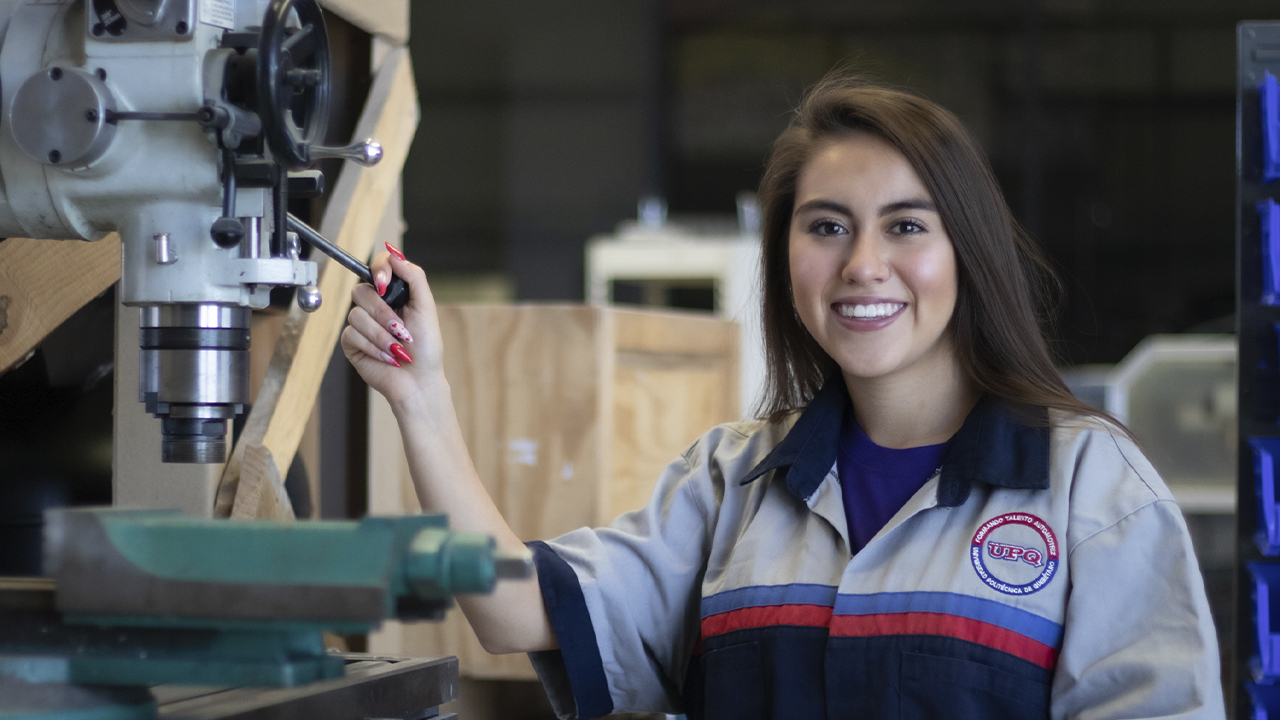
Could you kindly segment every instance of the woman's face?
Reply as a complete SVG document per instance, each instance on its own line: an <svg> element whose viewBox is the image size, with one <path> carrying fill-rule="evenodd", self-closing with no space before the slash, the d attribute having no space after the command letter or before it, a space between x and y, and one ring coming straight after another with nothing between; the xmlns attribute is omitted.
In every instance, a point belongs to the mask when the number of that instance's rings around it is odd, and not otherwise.
<svg viewBox="0 0 1280 720"><path fill-rule="evenodd" d="M931 197L904 156L877 136L861 132L821 145L798 175L789 239L790 272L794 301L802 322L824 350L841 366L847 381L895 377L923 382L954 371L955 360L947 327L956 304L958 278L954 251Z"/></svg>

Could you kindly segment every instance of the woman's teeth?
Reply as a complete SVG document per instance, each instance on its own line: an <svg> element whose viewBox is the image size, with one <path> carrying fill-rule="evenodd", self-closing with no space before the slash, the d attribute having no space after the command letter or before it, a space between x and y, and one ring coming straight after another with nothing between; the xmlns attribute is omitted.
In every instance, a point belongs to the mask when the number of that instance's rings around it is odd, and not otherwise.
<svg viewBox="0 0 1280 720"><path fill-rule="evenodd" d="M905 305L900 303L879 303L877 304L861 304L851 305L843 304L838 306L838 311L842 316L869 319L874 319L886 317L895 313Z"/></svg>

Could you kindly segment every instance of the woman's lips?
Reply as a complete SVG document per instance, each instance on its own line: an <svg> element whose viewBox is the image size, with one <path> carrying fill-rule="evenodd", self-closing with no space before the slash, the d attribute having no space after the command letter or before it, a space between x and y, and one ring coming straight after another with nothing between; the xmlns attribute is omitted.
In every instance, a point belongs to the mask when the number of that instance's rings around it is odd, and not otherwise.
<svg viewBox="0 0 1280 720"><path fill-rule="evenodd" d="M876 330L891 324L906 308L908 304L898 301L872 299L856 301L844 301L833 303L831 307L843 325L855 330Z"/></svg>

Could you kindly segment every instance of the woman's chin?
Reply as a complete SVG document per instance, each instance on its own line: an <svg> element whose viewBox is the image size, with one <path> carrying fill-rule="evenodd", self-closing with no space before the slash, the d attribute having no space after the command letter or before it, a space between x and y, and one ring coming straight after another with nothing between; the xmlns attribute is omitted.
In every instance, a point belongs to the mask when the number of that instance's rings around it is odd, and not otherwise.
<svg viewBox="0 0 1280 720"><path fill-rule="evenodd" d="M857 362L839 362L842 372L847 382L866 382L893 376L899 368L896 363L887 363L881 358Z"/></svg>

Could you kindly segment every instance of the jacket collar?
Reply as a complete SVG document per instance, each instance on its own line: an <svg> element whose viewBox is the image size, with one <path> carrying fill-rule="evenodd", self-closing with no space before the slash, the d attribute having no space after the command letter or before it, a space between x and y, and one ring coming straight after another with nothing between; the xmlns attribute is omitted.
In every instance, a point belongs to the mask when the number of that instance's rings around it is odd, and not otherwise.
<svg viewBox="0 0 1280 720"><path fill-rule="evenodd" d="M954 507L965 503L974 481L1008 489L1047 489L1049 485L1049 427L1031 426L1018 420L997 400L984 396L978 402L952 440L944 458L937 498L939 506ZM836 374L825 383L782 440L740 483L745 485L774 470L782 472L790 492L803 501L808 500L830 472L836 461L842 416L850 401L842 376Z"/></svg>

